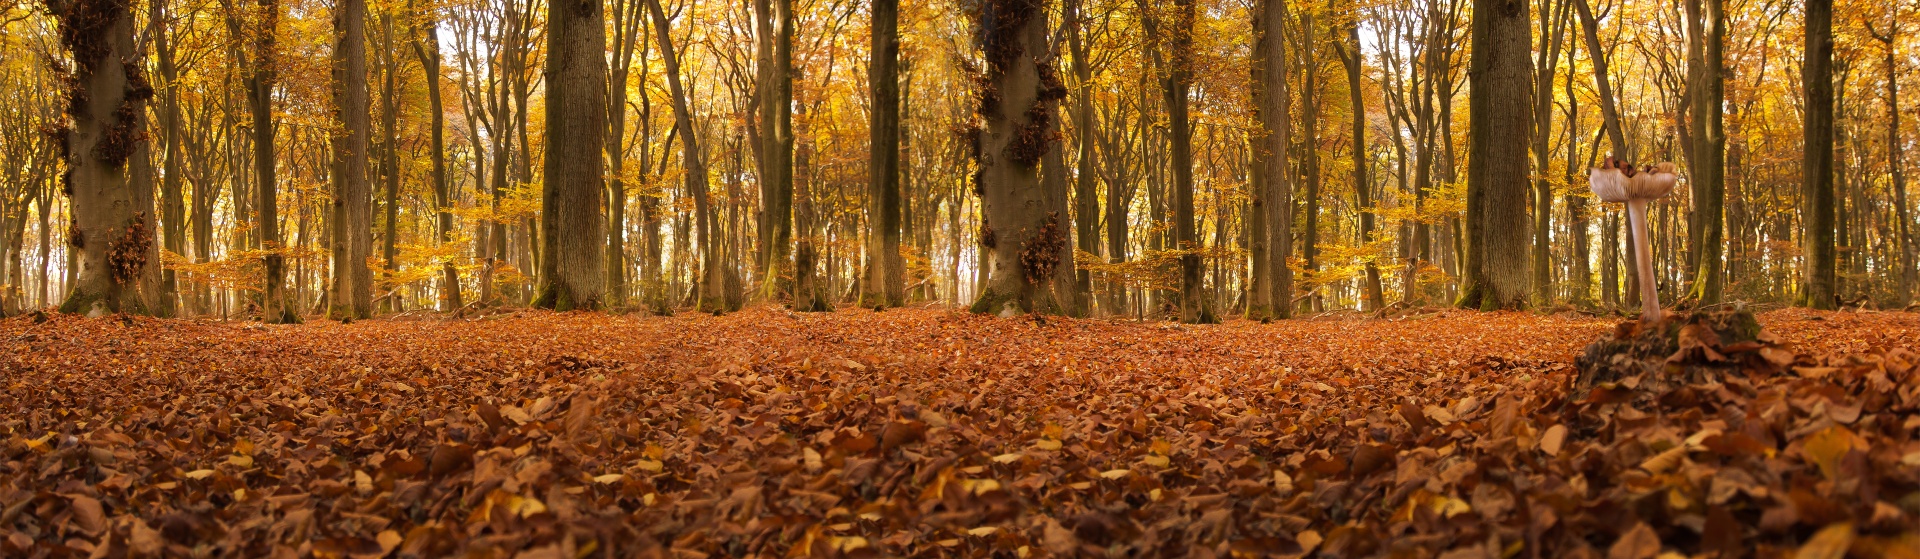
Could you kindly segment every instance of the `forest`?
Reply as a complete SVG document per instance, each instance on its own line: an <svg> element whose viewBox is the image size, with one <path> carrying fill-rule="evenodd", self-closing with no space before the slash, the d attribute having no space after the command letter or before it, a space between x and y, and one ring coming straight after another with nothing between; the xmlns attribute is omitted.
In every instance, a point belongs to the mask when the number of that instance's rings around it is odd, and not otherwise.
<svg viewBox="0 0 1920 559"><path fill-rule="evenodd" d="M1920 557L1920 282L1906 176L1919 41L1903 25L1920 4L1849 0L327 0L16 0L0 3L0 557L1489 557Z"/></svg>

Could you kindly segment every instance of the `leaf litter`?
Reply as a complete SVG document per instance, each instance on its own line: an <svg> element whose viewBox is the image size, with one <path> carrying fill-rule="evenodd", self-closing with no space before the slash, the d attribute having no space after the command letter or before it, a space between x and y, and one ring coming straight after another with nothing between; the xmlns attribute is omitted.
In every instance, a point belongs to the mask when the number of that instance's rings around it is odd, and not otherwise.
<svg viewBox="0 0 1920 559"><path fill-rule="evenodd" d="M13 318L0 326L0 557L683 557L984 556L1563 557L1920 557L1920 322L1913 314L1773 311L1760 320L1791 354L1755 360L1739 375L1642 391L1632 377L1572 399L1573 355L1613 324L1599 319L1456 312L1399 320L1294 321L1171 328L1095 320L1005 319L934 310L849 311L811 316L761 308L719 317L644 318L542 313L474 321L369 321L268 327L145 319Z"/></svg>

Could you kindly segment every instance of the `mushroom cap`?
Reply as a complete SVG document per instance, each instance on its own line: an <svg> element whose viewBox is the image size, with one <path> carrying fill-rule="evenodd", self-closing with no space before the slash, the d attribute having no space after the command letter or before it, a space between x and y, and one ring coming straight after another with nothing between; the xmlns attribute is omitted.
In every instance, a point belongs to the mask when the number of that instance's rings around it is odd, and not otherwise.
<svg viewBox="0 0 1920 559"><path fill-rule="evenodd" d="M1604 202L1622 203L1627 201L1629 197L1628 188L1630 179L1623 174L1620 170L1609 166L1591 169L1590 180L1591 191Z"/></svg>
<svg viewBox="0 0 1920 559"><path fill-rule="evenodd" d="M1671 192L1675 186L1677 180L1676 167L1672 162L1663 162L1655 165L1652 169L1638 173L1628 179L1628 193L1631 198L1652 199L1663 197Z"/></svg>
<svg viewBox="0 0 1920 559"><path fill-rule="evenodd" d="M1606 202L1622 203L1632 199L1654 199L1663 197L1672 191L1677 181L1676 166L1670 162L1663 162L1655 165L1650 169L1636 173L1630 177L1609 161L1610 165L1590 169L1590 189L1597 197Z"/></svg>

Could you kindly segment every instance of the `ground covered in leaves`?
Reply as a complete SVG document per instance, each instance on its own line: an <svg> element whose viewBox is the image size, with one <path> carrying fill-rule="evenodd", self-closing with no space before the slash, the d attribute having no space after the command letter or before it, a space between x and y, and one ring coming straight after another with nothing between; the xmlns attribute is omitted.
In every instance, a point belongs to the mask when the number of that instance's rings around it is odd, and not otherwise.
<svg viewBox="0 0 1920 559"><path fill-rule="evenodd" d="M1455 311L1400 320L1298 321L1201 326L979 316L940 310L847 311L815 315L762 308L720 317L649 318L532 313L475 320L384 320L292 326L59 316L0 320L0 556L494 557L1107 556L1657 557L1664 554L1828 558L1920 555L1920 314L1773 311L1760 320L1791 352L1747 360L1742 374L1650 391L1631 378L1573 397L1574 356L1615 321Z"/></svg>

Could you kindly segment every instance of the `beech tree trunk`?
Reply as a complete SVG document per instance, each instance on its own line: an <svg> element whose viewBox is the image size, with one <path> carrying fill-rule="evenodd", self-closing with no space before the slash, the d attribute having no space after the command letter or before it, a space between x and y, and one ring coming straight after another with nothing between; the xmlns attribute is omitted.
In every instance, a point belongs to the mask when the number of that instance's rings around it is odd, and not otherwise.
<svg viewBox="0 0 1920 559"><path fill-rule="evenodd" d="M1892 203L1896 224L1893 228L1898 251L1900 305L1909 305L1914 301L1916 288L1920 286L1920 271L1916 270L1914 241L1911 234L1911 219L1906 184L1904 149L1900 136L1901 116L1898 82L1899 73L1895 46L1899 32L1898 11L1886 34L1881 34L1869 24L1869 32L1885 45L1884 62L1887 74L1885 95L1889 119L1887 133L1887 155L1894 197Z"/></svg>
<svg viewBox="0 0 1920 559"><path fill-rule="evenodd" d="M1723 260L1724 253L1725 169L1726 138L1724 132L1724 46L1726 30L1725 0L1705 0L1705 17L1700 82L1692 91L1693 148L1692 175L1689 182L1694 200L1690 235L1693 246L1693 284L1689 297L1701 304L1720 303L1725 282Z"/></svg>
<svg viewBox="0 0 1920 559"><path fill-rule="evenodd" d="M1203 247L1197 235L1195 215L1192 146L1192 126L1189 94L1193 80L1193 28L1196 17L1194 0L1175 0L1175 20L1170 28L1171 55L1164 84L1164 92L1171 137L1171 160L1173 179L1174 240L1177 250L1185 251L1180 258L1181 320L1187 323L1211 323L1218 322L1204 288L1202 260L1198 253Z"/></svg>
<svg viewBox="0 0 1920 559"><path fill-rule="evenodd" d="M606 284L606 224L602 161L607 122L605 56L606 40L602 3L597 0L552 0L548 16L545 110L545 143L542 226L541 278L544 282L535 301L536 307L558 310L595 310L603 307Z"/></svg>
<svg viewBox="0 0 1920 559"><path fill-rule="evenodd" d="M1059 314L1068 310L1052 288L1053 276L1063 263L1059 259L1067 244L1063 208L1052 207L1039 179L1039 163L1055 145L1050 133L1057 102L1065 96L1065 88L1054 71L1046 21L1050 0L985 0L978 23L982 34L986 66L979 112L986 124L978 139L979 175L976 179L982 202L981 244L991 261L990 271L971 310L980 313L999 313L1007 310Z"/></svg>
<svg viewBox="0 0 1920 559"><path fill-rule="evenodd" d="M1291 103L1284 29L1288 19L1287 0L1260 0L1256 14L1254 60L1259 76L1254 90L1255 98L1254 106L1260 126L1255 132L1258 138L1256 155L1262 179L1260 196L1255 203L1264 218L1267 254L1264 268L1257 271L1255 303L1262 310L1248 313L1250 318L1284 318L1290 315L1293 289L1292 270L1287 264L1292 252L1293 197L1289 151L1291 142Z"/></svg>
<svg viewBox="0 0 1920 559"><path fill-rule="evenodd" d="M185 245L185 207L182 189L181 127L175 49L172 41L174 32L166 22L166 1L152 2L152 18L149 28L154 44L156 63L166 86L161 96L159 116L164 137L161 188L161 208L162 240L165 250L180 255L188 254ZM161 287L153 309L155 315L167 317L175 316L180 310L178 277L173 269L163 269Z"/></svg>
<svg viewBox="0 0 1920 559"><path fill-rule="evenodd" d="M1082 8L1083 0L1069 0L1064 4L1067 47L1071 55L1070 68L1077 88L1072 116L1077 139L1076 168L1074 179L1074 230L1076 251L1099 255L1099 229L1100 213L1095 153L1098 142L1093 112L1091 49L1084 35L1086 16ZM1092 294L1092 273L1076 266L1074 305L1082 314L1092 315L1096 301ZM1107 308L1106 314L1114 314L1118 309ZM1118 188L1110 183L1109 188Z"/></svg>
<svg viewBox="0 0 1920 559"><path fill-rule="evenodd" d="M122 115L138 115L153 94L137 63L125 62L136 59L132 17L128 4L106 0L50 0L47 6L57 19L61 44L71 57L72 80L67 98L84 101L67 106L71 127L60 130L66 156L65 189L69 195L73 222L70 231L71 255L81 266L59 310L68 313L117 312L151 314L148 299L140 290L141 277L148 263L153 237L152 216L138 209L138 196L128 177L128 160L145 133L141 119Z"/></svg>
<svg viewBox="0 0 1920 559"><path fill-rule="evenodd" d="M1532 105L1529 60L1531 33L1528 23L1529 7L1525 0L1474 0L1471 32L1469 154L1466 218L1465 288L1459 306L1486 310L1526 308L1529 294L1528 259L1532 237L1521 232L1528 231L1528 205L1529 167L1527 160Z"/></svg>
<svg viewBox="0 0 1920 559"><path fill-rule="evenodd" d="M343 130L335 136L333 149L335 180L332 253L333 259L333 283L329 316L335 318L368 318L371 314L372 275L366 263L372 251L372 194L368 171L371 128L370 102L368 94L365 37L366 12L365 0L340 0L335 7L334 22L338 40L335 47L335 89L337 118ZM266 141L257 153L271 161L271 127L268 121ZM260 183L263 190L272 190L269 171ZM270 196L262 195L262 204L268 204ZM263 231L268 227L262 211Z"/></svg>
<svg viewBox="0 0 1920 559"><path fill-rule="evenodd" d="M1807 0L1806 7L1805 57L1802 76L1805 101L1803 137L1804 149L1802 202L1803 228L1802 239L1806 261L1801 302L1815 309L1832 309L1836 307L1836 270L1834 168L1834 116L1832 0Z"/></svg>
<svg viewBox="0 0 1920 559"><path fill-rule="evenodd" d="M900 181L900 121L898 0L872 0L871 60L869 65L870 109L869 181L867 194L868 256L867 276L862 285L863 296L861 306L871 308L896 307L904 304L904 265L900 253L902 211Z"/></svg>

